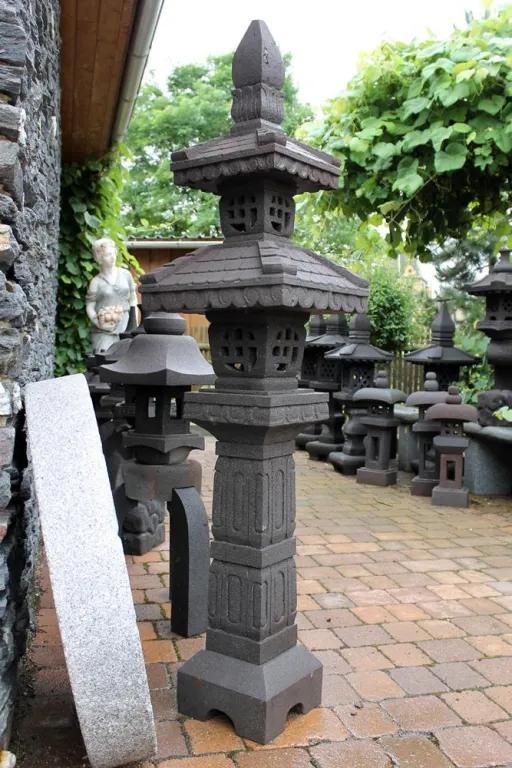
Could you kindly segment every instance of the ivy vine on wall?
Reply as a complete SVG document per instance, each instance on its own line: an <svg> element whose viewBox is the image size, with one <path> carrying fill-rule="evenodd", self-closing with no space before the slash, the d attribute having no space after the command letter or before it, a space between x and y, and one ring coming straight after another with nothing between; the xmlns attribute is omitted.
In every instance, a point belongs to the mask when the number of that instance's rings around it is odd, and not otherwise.
<svg viewBox="0 0 512 768"><path fill-rule="evenodd" d="M127 155L127 150L122 146L101 160L91 160L82 165L72 163L63 166L61 189L60 246L55 365L55 376L85 371L85 360L90 348L90 328L85 309L85 300L89 282L98 269L92 253L92 245L99 237L111 237L118 247L119 264L123 263L137 272L141 271L137 259L128 253L125 243L125 231L120 224L121 200L120 196L126 172L122 165L122 157Z"/></svg>

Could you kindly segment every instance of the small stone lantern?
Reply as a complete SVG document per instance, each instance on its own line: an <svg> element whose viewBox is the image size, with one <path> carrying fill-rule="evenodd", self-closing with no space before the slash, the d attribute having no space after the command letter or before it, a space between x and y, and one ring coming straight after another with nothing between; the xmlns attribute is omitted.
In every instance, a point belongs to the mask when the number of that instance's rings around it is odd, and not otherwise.
<svg viewBox="0 0 512 768"><path fill-rule="evenodd" d="M204 448L204 438L197 433L190 432L189 423L183 416L183 401L185 393L195 384L212 384L215 378L211 367L201 354L195 340L183 334L187 323L181 316L161 312L145 317L144 332L134 337L127 353L114 364L101 366L101 377L113 384L123 386L128 407L135 410L134 427L123 435L124 446L133 452L135 460L126 462L123 467L126 494L129 499L146 502L151 500L170 501L172 488L193 486L200 490L201 480L201 465L187 458L191 450ZM164 540L163 522L151 541L148 535L139 544L142 554Z"/></svg>
<svg viewBox="0 0 512 768"><path fill-rule="evenodd" d="M317 347L310 347L311 343L326 333L327 327L327 323L324 319L322 314L311 316L308 326L308 330L305 341L305 345L301 370L298 380L299 387L304 388L309 388L309 383L316 374L318 362L318 358L322 355L322 350ZM295 444L297 449L303 450L308 442L315 440L321 432L321 424L315 423L306 428L296 437Z"/></svg>
<svg viewBox="0 0 512 768"><path fill-rule="evenodd" d="M354 394L353 399L354 404L366 404L366 415L361 418L361 422L366 429L366 435L364 439L365 451L365 465L357 470L357 482L379 486L387 486L396 484L397 480L396 458L397 446L397 429L399 422L394 415L394 404L405 401L407 396L402 391L395 389L390 389L386 371L378 371L373 387L360 389Z"/></svg>
<svg viewBox="0 0 512 768"><path fill-rule="evenodd" d="M338 402L345 413L345 422L343 427L344 441L341 451L335 451L329 454L328 460L337 470L347 475L355 475L357 470L365 464L364 438L366 434L366 428L361 421L367 412L367 404L354 402L354 395L360 389L369 387L373 381L377 364L388 362L394 359L393 355L370 344L371 329L369 317L365 314L355 314L350 320L348 344L326 354L326 359L335 359L341 361L341 370L340 391L333 394L334 400Z"/></svg>
<svg viewBox="0 0 512 768"><path fill-rule="evenodd" d="M510 260L511 249L502 247L497 262L486 276L465 289L472 295L486 297L486 311L484 319L476 327L491 339L487 349L487 358L494 368L495 380L495 388L487 392L479 393L478 400L479 423L483 426L511 427L512 423L505 420L499 420L492 414L503 406L512 407L512 264Z"/></svg>
<svg viewBox="0 0 512 768"><path fill-rule="evenodd" d="M405 360L416 365L423 365L425 373L435 372L440 389L445 390L452 384L460 379L461 368L478 362L479 358L472 356L455 346L453 342L455 331L455 324L449 313L445 302L442 302L439 310L431 325L431 344L427 347L409 353L404 356Z"/></svg>
<svg viewBox="0 0 512 768"><path fill-rule="evenodd" d="M425 414L425 420L440 423L441 427L441 433L433 438L434 445L440 455L440 482L432 491L432 504L443 506L469 507L469 490L463 486L464 472L464 453L469 445L469 438L463 435L463 423L468 422L476 422L478 418L478 413L476 408L470 405L463 405L457 386L451 386L448 390L448 394L444 403L439 403L430 407Z"/></svg>
<svg viewBox="0 0 512 768"><path fill-rule="evenodd" d="M307 443L305 448L311 458L324 459L333 451L340 450L343 443L343 435L342 430L344 419L343 412L338 402L333 399L333 393L339 389L342 378L342 365L338 359L326 359L325 352L339 348L348 342L348 328L344 315L330 315L327 324L326 333L318 338L310 342L309 349L317 351L317 369L313 379L309 381L309 386L319 392L327 392L329 396L329 418L321 424L321 431L317 438Z"/></svg>
<svg viewBox="0 0 512 768"><path fill-rule="evenodd" d="M434 447L434 437L440 433L441 429L440 423L425 419L425 412L431 406L437 403L445 402L448 392L439 390L439 386L435 372L430 372L426 374L423 390L410 394L406 401L406 406L419 408L419 418L412 428L413 433L418 436L419 451L418 475L413 478L411 485L411 495L430 497L433 489L439 482L439 454Z"/></svg>
<svg viewBox="0 0 512 768"><path fill-rule="evenodd" d="M294 225L296 194L338 188L339 160L287 137L282 128L284 65L274 40L263 21L252 21L233 58L233 126L229 135L171 154L175 184L218 194L224 243L200 249L142 277L142 299L145 310L206 313L213 364L217 377L215 389L186 393L185 416L217 436L209 594L209 624L205 648L179 668L177 688L178 711L204 721L215 711L228 715L238 735L266 744L284 729L288 712L299 704L305 713L321 703L322 665L306 647L297 644L296 609L294 440L304 425L326 419L328 395L297 387L309 314L364 312L367 302L368 282L291 241Z"/></svg>

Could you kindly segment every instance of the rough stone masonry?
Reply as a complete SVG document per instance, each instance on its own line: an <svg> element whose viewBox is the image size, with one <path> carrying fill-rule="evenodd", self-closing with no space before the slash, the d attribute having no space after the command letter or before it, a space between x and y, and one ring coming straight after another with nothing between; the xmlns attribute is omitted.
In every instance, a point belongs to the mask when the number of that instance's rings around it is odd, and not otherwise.
<svg viewBox="0 0 512 768"><path fill-rule="evenodd" d="M38 516L32 497L30 473L26 466L20 391L25 383L51 377L53 369L58 250L60 173L59 0L0 0L0 627L0 747L8 740L15 691L17 660L23 651L30 618L28 597L39 546Z"/></svg>

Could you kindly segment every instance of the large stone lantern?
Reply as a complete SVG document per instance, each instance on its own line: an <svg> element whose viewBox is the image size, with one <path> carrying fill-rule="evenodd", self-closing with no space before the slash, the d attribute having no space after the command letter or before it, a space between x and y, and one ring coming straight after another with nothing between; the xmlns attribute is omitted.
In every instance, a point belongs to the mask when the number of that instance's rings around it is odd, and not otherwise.
<svg viewBox="0 0 512 768"><path fill-rule="evenodd" d="M217 375L216 388L186 394L185 415L218 437L213 500L213 537L209 589L209 625L205 648L180 667L178 675L178 710L183 714L206 720L215 710L229 715L238 734L265 744L283 730L289 710L300 704L304 713L321 703L321 663L297 641L296 616L294 441L303 425L327 418L327 394L297 388L309 313L365 311L368 282L290 241L294 226L296 193L337 188L340 169L337 159L288 138L282 131L284 67L278 50L264 22L254 20L249 27L233 58L233 126L231 134L172 154L175 183L219 195L224 243L191 253L142 278L142 298L144 310L206 313L214 369Z"/></svg>
<svg viewBox="0 0 512 768"><path fill-rule="evenodd" d="M495 379L495 389L487 392L479 393L478 400L479 421L482 426L511 426L512 422L500 421L493 416L494 411L505 405L512 407L512 264L510 260L510 248L502 248L497 262L486 276L466 288L469 294L486 297L486 311L484 319L476 326L491 339L487 351L488 360L494 366Z"/></svg>
<svg viewBox="0 0 512 768"><path fill-rule="evenodd" d="M439 310L431 325L431 344L427 347L405 354L404 359L410 363L423 366L425 374L430 372L435 373L440 388L445 391L452 384L460 379L460 367L471 365L478 362L478 358L470 355L454 345L455 324L449 313L445 302L442 302Z"/></svg>
<svg viewBox="0 0 512 768"><path fill-rule="evenodd" d="M334 393L333 398L345 411L345 422L343 428L344 440L341 451L335 450L329 454L328 461L338 470L347 475L355 475L360 467L364 467L365 459L364 438L366 434L366 428L361 420L367 414L367 403L354 402L354 395L360 389L370 387L374 379L376 364L393 361L393 355L370 344L371 329L370 320L366 314L355 314L350 321L348 344L325 354L326 360L336 360L340 366L340 391Z"/></svg>

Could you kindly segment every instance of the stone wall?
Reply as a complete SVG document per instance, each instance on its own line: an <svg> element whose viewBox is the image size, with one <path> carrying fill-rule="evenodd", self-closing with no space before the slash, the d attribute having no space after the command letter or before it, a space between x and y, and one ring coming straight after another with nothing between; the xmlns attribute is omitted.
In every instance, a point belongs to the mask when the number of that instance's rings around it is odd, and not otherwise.
<svg viewBox="0 0 512 768"><path fill-rule="evenodd" d="M30 471L26 464L21 393L25 382L51 377L53 370L58 243L60 169L59 0L0 0L0 747L8 740L15 690L17 660L23 652L30 620L31 584L39 550L39 528L37 510L32 499Z"/></svg>

